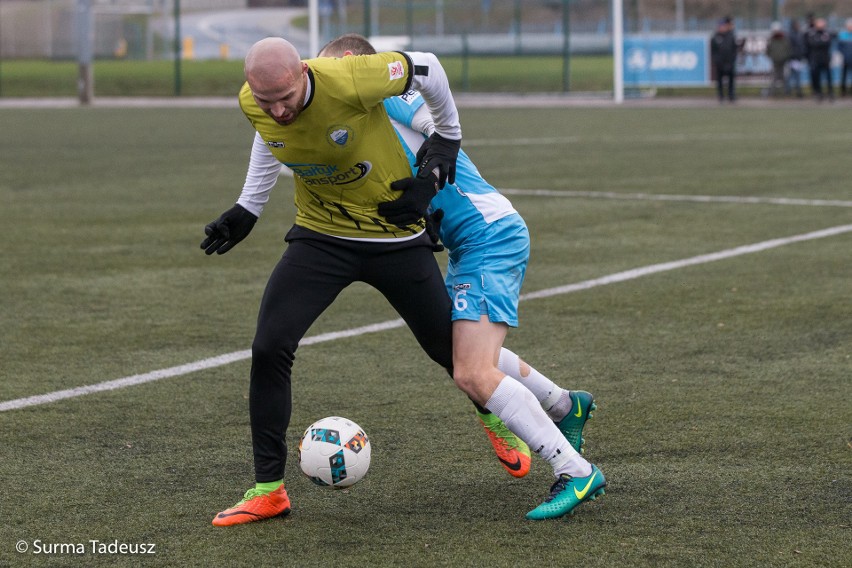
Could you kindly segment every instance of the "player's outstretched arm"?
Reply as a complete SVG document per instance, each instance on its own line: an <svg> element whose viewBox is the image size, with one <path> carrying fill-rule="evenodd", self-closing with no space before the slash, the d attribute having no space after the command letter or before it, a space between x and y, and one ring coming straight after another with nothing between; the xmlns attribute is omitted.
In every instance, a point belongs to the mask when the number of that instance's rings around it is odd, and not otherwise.
<svg viewBox="0 0 852 568"><path fill-rule="evenodd" d="M411 88L420 92L428 107L436 130L424 144L417 156L418 177L425 178L435 172L441 189L448 180L452 184L455 180L455 165L462 137L458 113L449 85L446 73L435 54L420 52L406 52L414 67Z"/></svg>
<svg viewBox="0 0 852 568"><path fill-rule="evenodd" d="M237 203L217 219L205 226L206 237L199 246L209 255L215 253L224 254L245 238L249 234L260 215L280 172L281 164L271 153L257 132L254 138L246 180Z"/></svg>

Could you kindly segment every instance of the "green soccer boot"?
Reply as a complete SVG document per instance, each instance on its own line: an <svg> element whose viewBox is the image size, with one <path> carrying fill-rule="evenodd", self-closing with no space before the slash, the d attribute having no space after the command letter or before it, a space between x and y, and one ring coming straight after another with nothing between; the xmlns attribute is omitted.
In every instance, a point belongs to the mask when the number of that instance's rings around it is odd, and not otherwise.
<svg viewBox="0 0 852 568"><path fill-rule="evenodd" d="M559 429L567 440L577 452L584 453L584 445L585 441L582 434L586 421L593 417L592 413L597 407L595 403L593 395L585 391L579 391L571 390L570 395L573 404L570 412L560 421L556 423Z"/></svg>
<svg viewBox="0 0 852 568"><path fill-rule="evenodd" d="M550 494L543 503L531 511L527 513L526 518L532 520L556 519L568 514L572 514L575 508L582 503L589 500L594 500L605 493L606 480L602 472L593 464L591 475L584 477L572 477L566 474L561 475L551 487Z"/></svg>

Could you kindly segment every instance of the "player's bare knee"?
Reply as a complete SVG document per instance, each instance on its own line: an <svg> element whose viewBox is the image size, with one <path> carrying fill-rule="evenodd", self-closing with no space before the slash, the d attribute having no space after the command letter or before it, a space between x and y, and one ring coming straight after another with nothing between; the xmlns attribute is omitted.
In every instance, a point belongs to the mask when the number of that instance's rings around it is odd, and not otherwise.
<svg viewBox="0 0 852 568"><path fill-rule="evenodd" d="M478 390L476 387L481 382L482 378L481 374L477 373L474 369L456 366L453 373L453 379L457 387L463 392L469 396L474 396Z"/></svg>

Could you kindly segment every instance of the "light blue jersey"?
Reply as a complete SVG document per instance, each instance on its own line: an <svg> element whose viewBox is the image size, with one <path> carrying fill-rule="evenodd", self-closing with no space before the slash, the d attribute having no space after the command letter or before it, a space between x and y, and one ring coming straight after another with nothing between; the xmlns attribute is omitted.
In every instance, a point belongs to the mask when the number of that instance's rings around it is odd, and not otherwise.
<svg viewBox="0 0 852 568"><path fill-rule="evenodd" d="M510 201L485 180L481 176L476 167L462 149L459 154L456 166L456 183L452 185L448 184L432 200L431 209L443 209L444 217L441 226L441 239L445 246L451 251L464 246L465 240L479 233L489 224L499 219L517 214ZM384 103L391 120L406 128L396 129L413 169L416 153L426 136L420 132L412 131L412 121L418 109L426 103L417 91L409 91L401 96L387 99Z"/></svg>
<svg viewBox="0 0 852 568"><path fill-rule="evenodd" d="M453 320L479 320L481 314L487 314L491 322L503 322L514 327L518 326L517 305L529 255L530 243L527 227L508 199L482 178L476 167L464 152L460 150L456 166L455 184L447 184L433 199L430 210L441 209L444 214L440 227L441 240L449 252L449 258L446 285L453 301ZM408 157L413 173L416 153L426 137L413 123L418 110L425 103L417 91L409 91L400 96L384 100L384 104Z"/></svg>

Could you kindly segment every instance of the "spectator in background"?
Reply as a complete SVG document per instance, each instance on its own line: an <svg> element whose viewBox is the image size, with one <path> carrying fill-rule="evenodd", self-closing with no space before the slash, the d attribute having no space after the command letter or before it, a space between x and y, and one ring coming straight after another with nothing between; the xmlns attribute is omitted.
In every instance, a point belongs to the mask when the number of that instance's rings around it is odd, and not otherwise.
<svg viewBox="0 0 852 568"><path fill-rule="evenodd" d="M780 22L773 22L771 26L771 33L767 43L766 52L773 65L773 69L770 87L770 96L778 96L785 84L785 68L791 56L791 47L790 40L784 32Z"/></svg>
<svg viewBox="0 0 852 568"><path fill-rule="evenodd" d="M788 38L790 44L791 52L786 75L785 94L790 95L794 90L798 99L803 97L801 81L801 74L804 67L805 53L804 39L798 21L791 20Z"/></svg>
<svg viewBox="0 0 852 568"><path fill-rule="evenodd" d="M838 34L838 48L843 58L843 64L841 78L840 91L842 96L847 95L847 77L852 83L852 18L848 18L845 23L845 29Z"/></svg>
<svg viewBox="0 0 852 568"><path fill-rule="evenodd" d="M726 17L719 21L718 27L711 40L711 59L716 71L717 92L720 103L725 100L724 89L724 82L727 77L727 97L729 101L734 102L736 97L735 92L735 71L737 52L737 43L734 31L734 25L730 17Z"/></svg>
<svg viewBox="0 0 852 568"><path fill-rule="evenodd" d="M805 35L805 45L810 69L812 90L817 100L821 102L824 98L822 86L823 76L826 81L829 100L834 101L833 81L830 68L832 35L826 28L826 20L822 18L815 18L813 27Z"/></svg>
<svg viewBox="0 0 852 568"><path fill-rule="evenodd" d="M811 30L815 27L816 16L814 12L809 12L806 16L807 25L807 29L805 33L809 32Z"/></svg>

